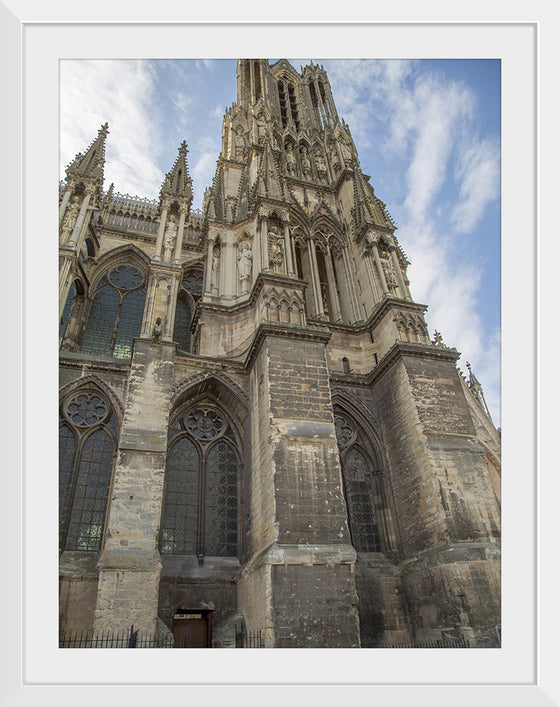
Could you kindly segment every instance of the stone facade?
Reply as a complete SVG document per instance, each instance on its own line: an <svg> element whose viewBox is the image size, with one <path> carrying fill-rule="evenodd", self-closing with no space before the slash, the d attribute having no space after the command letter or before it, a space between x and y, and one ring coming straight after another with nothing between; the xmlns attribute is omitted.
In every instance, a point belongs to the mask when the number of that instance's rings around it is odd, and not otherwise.
<svg viewBox="0 0 560 707"><path fill-rule="evenodd" d="M260 632L266 647L370 647L446 639L466 640L472 646L495 646L500 617L500 441L474 374L467 381L456 369L459 352L428 336L423 305L413 301L407 276L408 262L396 238L394 224L361 168L348 126L339 118L324 68L311 64L298 73L287 61L238 60L238 100L224 115L221 154L201 212L195 212L184 142L155 202L102 190L107 124L69 167L60 191L60 578L60 630L121 630L133 626L149 633L200 634L208 647L235 646L235 631Z"/></svg>

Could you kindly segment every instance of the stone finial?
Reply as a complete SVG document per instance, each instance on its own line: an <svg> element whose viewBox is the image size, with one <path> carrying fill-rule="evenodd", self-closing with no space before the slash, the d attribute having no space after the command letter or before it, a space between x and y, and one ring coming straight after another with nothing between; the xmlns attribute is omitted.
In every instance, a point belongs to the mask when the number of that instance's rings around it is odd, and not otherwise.
<svg viewBox="0 0 560 707"><path fill-rule="evenodd" d="M443 347L445 346L441 333L436 330L435 329L434 335L434 339L433 337L432 343L434 346Z"/></svg>

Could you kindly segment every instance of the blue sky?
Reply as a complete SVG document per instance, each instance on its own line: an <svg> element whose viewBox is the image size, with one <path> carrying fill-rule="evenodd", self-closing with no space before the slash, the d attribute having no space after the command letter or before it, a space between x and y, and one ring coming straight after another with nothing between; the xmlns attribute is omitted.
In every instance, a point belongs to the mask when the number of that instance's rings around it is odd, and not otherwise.
<svg viewBox="0 0 560 707"><path fill-rule="evenodd" d="M464 371L468 360L482 384L496 426L500 423L500 61L496 60L324 60L312 58L327 69L339 115L350 127L363 169L398 226L397 236L411 263L409 274L413 299L428 305L427 319L431 335L438 328L446 344L463 352L458 366ZM188 161L194 189L194 208L200 208L205 187L210 186L221 146L222 113L236 100L236 60L199 60L64 60L60 62L61 111L60 178L64 178L64 167L93 140L101 123L109 122L104 188L114 181L116 191L156 199L163 179L175 160L179 144L185 139L189 147ZM289 60L298 71L311 59Z"/></svg>

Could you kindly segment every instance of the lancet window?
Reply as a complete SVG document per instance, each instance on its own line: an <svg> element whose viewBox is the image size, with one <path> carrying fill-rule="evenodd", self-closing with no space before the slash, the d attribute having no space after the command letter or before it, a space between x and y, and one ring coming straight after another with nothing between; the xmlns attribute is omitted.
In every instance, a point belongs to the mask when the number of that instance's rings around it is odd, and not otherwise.
<svg viewBox="0 0 560 707"><path fill-rule="evenodd" d="M197 555L200 561L205 556L237 557L238 535L238 491L240 463L236 438L232 428L221 410L211 405L199 405L187 409L171 424L168 448L160 542L161 553L165 555Z"/></svg>
<svg viewBox="0 0 560 707"><path fill-rule="evenodd" d="M191 333L190 329L192 320L192 315L195 304L200 298L202 294L203 278L202 271L195 269L186 273L181 283L177 299L175 314L173 340L179 344L179 349L186 352L190 352L191 340Z"/></svg>
<svg viewBox="0 0 560 707"><path fill-rule="evenodd" d="M335 411L335 427L341 462L343 486L347 508L349 527L352 543L357 552L388 552L394 547L394 536L390 511L386 498L385 484L378 456L361 430L350 417L339 411Z"/></svg>
<svg viewBox="0 0 560 707"><path fill-rule="evenodd" d="M70 287L66 301L63 310L59 328L59 347L62 342L68 323L72 307L76 294L76 286L73 282Z"/></svg>
<svg viewBox="0 0 560 707"><path fill-rule="evenodd" d="M61 550L82 551L99 551L101 547L115 452L117 444L118 424L116 416L107 398L96 389L85 388L69 395L64 399L60 409L59 444L59 541Z"/></svg>
<svg viewBox="0 0 560 707"><path fill-rule="evenodd" d="M122 264L115 267L102 277L94 292L88 319L81 346L81 352L99 356L111 356L117 358L130 358L132 354L132 340L140 334L146 294L145 277L137 268L129 264Z"/></svg>

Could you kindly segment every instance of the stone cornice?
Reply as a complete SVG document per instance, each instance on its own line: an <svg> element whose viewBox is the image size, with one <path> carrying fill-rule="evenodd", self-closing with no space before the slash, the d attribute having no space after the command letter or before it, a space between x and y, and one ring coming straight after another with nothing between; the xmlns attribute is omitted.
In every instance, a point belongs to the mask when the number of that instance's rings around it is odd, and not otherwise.
<svg viewBox="0 0 560 707"><path fill-rule="evenodd" d="M303 325L267 322L260 324L250 345L248 354L245 363L245 369L249 371L265 340L269 337L317 342L326 345L330 339L331 335L330 331L324 327L311 327Z"/></svg>
<svg viewBox="0 0 560 707"><path fill-rule="evenodd" d="M426 344L403 342L397 341L387 352L378 364L370 372L363 374L330 372L330 382L340 386L351 386L370 387L384 376L397 361L407 357L441 360L445 360L456 363L461 354L454 348L442 347Z"/></svg>
<svg viewBox="0 0 560 707"><path fill-rule="evenodd" d="M126 373L130 369L131 359L111 359L91 356L78 352L62 351L59 352L59 362L61 366L72 368L84 369L93 371L98 370L113 372Z"/></svg>
<svg viewBox="0 0 560 707"><path fill-rule="evenodd" d="M410 300L406 300L392 297L385 297L376 307L366 321L360 324L348 324L327 322L326 324L332 331L339 331L356 335L366 333L375 328L389 311L396 308L400 310L405 310L418 312L422 314L427 310L427 305L416 303Z"/></svg>

